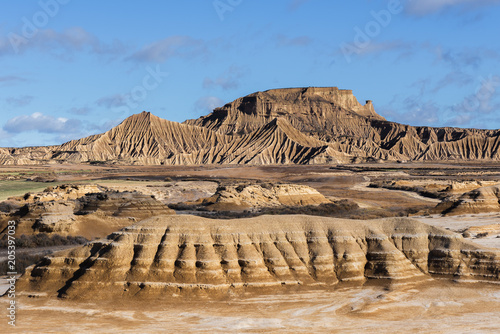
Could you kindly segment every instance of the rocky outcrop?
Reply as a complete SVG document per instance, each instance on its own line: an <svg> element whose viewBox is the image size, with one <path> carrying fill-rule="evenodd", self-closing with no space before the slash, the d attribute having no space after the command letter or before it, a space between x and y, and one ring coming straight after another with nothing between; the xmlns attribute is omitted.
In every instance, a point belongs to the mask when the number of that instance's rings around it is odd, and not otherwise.
<svg viewBox="0 0 500 334"><path fill-rule="evenodd" d="M293 127L302 132L328 143L330 148L334 150L332 161L338 160L344 154L361 161L368 158L387 160L414 160L418 161L457 160L500 160L500 130L485 130L450 128L415 127L387 121L376 113L370 100L364 107L358 102L350 90L340 90L335 87L329 88L306 88L278 89L255 93L234 101L214 110L213 114L194 120L189 120L184 123L205 127L227 134L235 135L249 133L275 117L287 119Z"/></svg>
<svg viewBox="0 0 500 334"><path fill-rule="evenodd" d="M452 197L444 200L433 210L446 215L471 214L493 212L500 212L500 184L491 186L481 187L463 194L457 198Z"/></svg>
<svg viewBox="0 0 500 334"><path fill-rule="evenodd" d="M5 234L8 221L16 220L16 233L20 235L24 234L29 235L39 233L55 233L63 235L79 235L87 237L102 237L113 231L143 219L158 215L176 214L174 210L170 209L164 204L150 195L145 195L138 192L125 192L111 191L103 187L94 185L62 185L54 188L50 187L41 193L29 194L12 202L18 204L12 206L15 210L1 217L0 222L0 238Z"/></svg>
<svg viewBox="0 0 500 334"><path fill-rule="evenodd" d="M284 285L331 285L340 282L374 279L407 280L437 277L481 281L500 281L500 252L495 249L483 249L463 239L461 235L427 225L409 218L397 218L369 221L355 221L307 216L263 216L255 218L235 220L214 220L191 216L167 216L152 218L111 234L105 239L91 242L81 247L51 255L27 270L16 286L20 294L57 296L74 299L161 298L190 292L214 294L246 288L280 287Z"/></svg>
<svg viewBox="0 0 500 334"><path fill-rule="evenodd" d="M495 181L461 181L463 182L456 181L452 181L450 185L444 190L446 193L453 194L461 194L483 187L497 184L499 182Z"/></svg>
<svg viewBox="0 0 500 334"><path fill-rule="evenodd" d="M348 125L353 125L358 121L366 118L384 120L386 119L375 113L372 102L368 100L366 105L362 106L353 95L351 90L340 90L335 87L320 88L310 87L306 88L274 89L262 92L257 92L238 99L220 108L216 108L213 113L195 120L189 120L184 123L204 127L227 134L246 134L254 131L266 124L272 119L281 117L286 119L298 130L307 133L313 133L322 138L326 134Z"/></svg>
<svg viewBox="0 0 500 334"><path fill-rule="evenodd" d="M304 185L288 184L264 184L260 185L256 184L254 185L240 185L220 187L214 195L204 200L203 203L209 210L234 210L253 209L286 206L296 206L317 205L331 202L316 190L310 187Z"/></svg>
<svg viewBox="0 0 500 334"><path fill-rule="evenodd" d="M365 105L360 104L350 90L340 90L336 87L316 88L318 87L278 89L254 93L234 101L197 120L188 120L182 124L161 119L147 112L131 116L116 127L105 133L71 141L59 146L0 149L0 164L7 165L71 163L102 163L154 165L241 164L321 164L372 161L431 161L454 160L500 160L500 130L417 127L389 122L375 112L372 101L368 101Z"/></svg>
<svg viewBox="0 0 500 334"><path fill-rule="evenodd" d="M82 197L88 194L105 192L105 188L97 185L80 185L64 184L54 187L50 187L46 188L43 192L35 193L28 193L21 199L20 197L18 200L28 203L42 202L55 201L74 200Z"/></svg>
<svg viewBox="0 0 500 334"><path fill-rule="evenodd" d="M463 236L469 238L480 238L490 236L496 236L498 239L500 236L500 223L496 223L498 224L483 225L477 226L472 226L464 230L462 233Z"/></svg>
<svg viewBox="0 0 500 334"><path fill-rule="evenodd" d="M136 220L140 220L154 216L172 214L172 210L151 196L146 195L136 192L117 192L109 191L104 193L90 194L81 198L77 202L77 207L74 212L79 215L84 215L93 213L99 210L115 217L132 217Z"/></svg>

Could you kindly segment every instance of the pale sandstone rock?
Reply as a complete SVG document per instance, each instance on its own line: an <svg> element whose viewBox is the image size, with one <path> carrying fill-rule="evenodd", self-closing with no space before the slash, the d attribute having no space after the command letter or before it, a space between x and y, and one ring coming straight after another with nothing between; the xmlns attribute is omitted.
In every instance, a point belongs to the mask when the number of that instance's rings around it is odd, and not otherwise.
<svg viewBox="0 0 500 334"><path fill-rule="evenodd" d="M448 215L452 215L476 213L500 212L500 184L490 186L482 187L463 194L457 198L446 199L436 207L435 211Z"/></svg>
<svg viewBox="0 0 500 334"><path fill-rule="evenodd" d="M222 210L255 209L260 208L286 206L294 206L317 205L331 202L316 190L308 186L292 184L280 184L263 186L258 184L254 185L227 186L219 190L212 196L203 202L209 209Z"/></svg>
<svg viewBox="0 0 500 334"><path fill-rule="evenodd" d="M126 192L110 191L104 187L93 185L62 185L54 188L48 187L45 191L29 195L22 198L17 198L17 209L9 214L0 217L0 230L6 233L6 227L9 220L17 221L16 230L17 235L43 233L55 233L63 235L79 235L89 237L104 236L112 231L129 225L140 220L158 215L174 214L176 212L150 195L146 195L138 192Z"/></svg>
<svg viewBox="0 0 500 334"><path fill-rule="evenodd" d="M58 296L75 299L140 298L164 298L186 292L222 293L247 287L262 288L286 285L329 285L347 281L364 281L368 279L387 279L399 281L428 279L433 277L500 282L500 252L495 249L484 249L463 239L461 235L405 218L396 218L368 221L347 220L308 216L266 216L235 220L214 220L191 216L165 216L152 218L111 234L107 238L49 256L36 265L29 268L17 284L18 294Z"/></svg>

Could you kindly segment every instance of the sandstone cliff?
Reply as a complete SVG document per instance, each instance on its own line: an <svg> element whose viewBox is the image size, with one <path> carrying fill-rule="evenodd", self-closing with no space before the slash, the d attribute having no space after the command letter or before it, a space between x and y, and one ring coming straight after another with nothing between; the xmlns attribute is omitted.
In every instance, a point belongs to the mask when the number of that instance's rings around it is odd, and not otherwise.
<svg viewBox="0 0 500 334"><path fill-rule="evenodd" d="M342 153L362 160L368 158L395 160L470 160L487 159L500 160L500 130L487 130L448 128L414 127L387 121L375 112L371 100L364 106L358 103L351 90L341 90L334 88L306 88L278 89L255 93L234 101L214 110L210 115L194 120L189 120L184 123L205 127L222 133L235 135L249 133L275 117L287 119L293 127L302 132L326 142L336 152L331 155L333 161L340 158Z"/></svg>
<svg viewBox="0 0 500 334"><path fill-rule="evenodd" d="M489 186L481 187L465 193L457 197L453 197L445 199L433 210L446 215L471 214L493 212L500 212L500 184Z"/></svg>
<svg viewBox="0 0 500 334"><path fill-rule="evenodd" d="M275 185L267 184L261 185L249 185L227 186L218 189L214 195L204 200L203 203L207 209L214 210L238 210L277 207L289 205L294 206L317 205L331 202L315 189L304 185L290 184L279 184Z"/></svg>
<svg viewBox="0 0 500 334"><path fill-rule="evenodd" d="M500 282L500 252L495 249L483 249L463 239L460 235L406 218L397 218L369 221L354 221L308 216L263 216L255 218L235 220L214 220L191 216L165 216L151 218L111 234L107 238L49 256L36 265L29 268L16 285L20 294L57 296L70 298L97 299L124 297L133 298L162 298L188 292L222 293L247 287L261 288L288 285L329 285L344 281L363 281L373 279L410 280L435 277Z"/></svg>

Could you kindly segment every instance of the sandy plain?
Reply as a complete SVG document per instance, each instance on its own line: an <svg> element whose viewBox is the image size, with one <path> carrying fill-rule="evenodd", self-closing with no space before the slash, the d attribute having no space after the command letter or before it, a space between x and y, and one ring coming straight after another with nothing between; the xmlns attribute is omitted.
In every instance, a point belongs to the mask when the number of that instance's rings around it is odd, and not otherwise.
<svg viewBox="0 0 500 334"><path fill-rule="evenodd" d="M449 282L436 281L417 284L400 286L379 284L371 284L363 286L340 286L331 290L310 290L273 294L236 296L221 300L174 298L162 301L123 303L112 301L103 304L73 303L61 300L35 300L19 299L18 323L15 332L24 333L72 332L85 333L104 332L141 333L223 333L227 332L244 333L369 333L379 332L432 333L496 333L498 329L498 311L500 307L500 287L494 285L472 284L456 284ZM6 307L6 301L1 299L2 308Z"/></svg>

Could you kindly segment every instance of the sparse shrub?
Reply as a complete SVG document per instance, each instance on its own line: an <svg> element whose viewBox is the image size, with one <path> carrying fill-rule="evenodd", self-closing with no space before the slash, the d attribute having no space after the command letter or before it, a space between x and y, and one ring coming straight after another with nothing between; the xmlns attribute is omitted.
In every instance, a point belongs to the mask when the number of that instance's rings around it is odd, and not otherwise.
<svg viewBox="0 0 500 334"><path fill-rule="evenodd" d="M62 236L57 234L50 236L44 233L40 233L33 235L22 235L16 239L16 248L26 248L49 247L57 246L76 245L83 244L89 241L81 236ZM0 248L5 248L9 245L7 239L2 239L0 242Z"/></svg>
<svg viewBox="0 0 500 334"><path fill-rule="evenodd" d="M16 255L16 272L20 274L24 274L26 268L38 262L46 256L52 253L53 252L47 251L42 254L38 254L34 255L26 254L21 253ZM8 265L8 261L3 261L5 262L0 262L0 273L5 273L9 271Z"/></svg>
<svg viewBox="0 0 500 334"><path fill-rule="evenodd" d="M196 210L197 206L195 205L191 205L183 203L172 203L167 206L171 209L179 211Z"/></svg>
<svg viewBox="0 0 500 334"><path fill-rule="evenodd" d="M265 183L261 183L260 186L265 189L269 189L268 190L272 189L274 185L273 184L268 182L263 182Z"/></svg>

